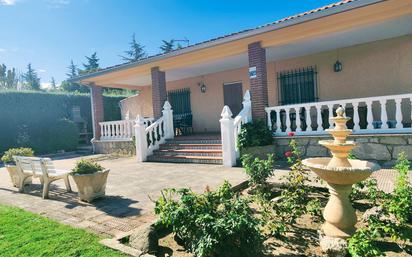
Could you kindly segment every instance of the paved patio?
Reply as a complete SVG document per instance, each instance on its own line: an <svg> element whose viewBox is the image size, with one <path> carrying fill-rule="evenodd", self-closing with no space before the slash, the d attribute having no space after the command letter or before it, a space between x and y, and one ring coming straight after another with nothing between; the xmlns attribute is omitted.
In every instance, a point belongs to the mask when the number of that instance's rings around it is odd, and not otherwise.
<svg viewBox="0 0 412 257"><path fill-rule="evenodd" d="M241 168L226 168L220 165L179 164L157 163L138 163L132 158L114 158L98 162L110 170L106 192L107 197L95 201L91 204L83 203L77 200L77 191L74 181L70 180L74 192L70 193L66 192L63 181L53 182L50 192L50 199L44 200L41 197L40 181L36 178L31 186L26 187L26 193L18 193L17 189L11 186L10 178L5 168L0 168L0 203L20 207L32 212L37 213L56 220L77 227L86 228L103 235L114 236L120 233L129 231L144 223L154 220L153 210L154 204L150 199L156 200L160 195L160 189L171 187L189 187L197 192L201 192L208 186L213 189L220 185L224 180L228 180L233 186L247 180ZM71 169L80 157L54 161L56 168Z"/></svg>

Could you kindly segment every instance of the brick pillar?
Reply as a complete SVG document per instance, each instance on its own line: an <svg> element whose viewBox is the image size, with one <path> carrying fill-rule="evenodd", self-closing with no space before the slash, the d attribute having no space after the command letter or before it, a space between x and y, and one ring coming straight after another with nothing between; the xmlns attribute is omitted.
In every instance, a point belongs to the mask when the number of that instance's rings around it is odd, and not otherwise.
<svg viewBox="0 0 412 257"><path fill-rule="evenodd" d="M155 119L160 118L162 115L162 110L164 103L167 99L166 87L166 83L165 72L159 70L159 67L154 67L151 69L152 87L152 96L153 114Z"/></svg>
<svg viewBox="0 0 412 257"><path fill-rule="evenodd" d="M103 98L102 91L103 91L102 87L101 87L94 85L90 85L91 99L92 114L93 136L93 140L100 140L101 134L101 129L99 123L104 121L104 113Z"/></svg>
<svg viewBox="0 0 412 257"><path fill-rule="evenodd" d="M266 119L266 113L264 108L268 106L268 97L267 78L266 57L266 53L264 48L262 48L260 42L255 42L248 45L249 68L256 67L256 77L250 79L250 90L252 106L252 119Z"/></svg>

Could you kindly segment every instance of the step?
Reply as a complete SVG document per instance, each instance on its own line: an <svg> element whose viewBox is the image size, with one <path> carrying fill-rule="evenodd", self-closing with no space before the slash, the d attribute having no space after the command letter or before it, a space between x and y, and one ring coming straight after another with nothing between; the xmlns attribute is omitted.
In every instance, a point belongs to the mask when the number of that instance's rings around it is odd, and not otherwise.
<svg viewBox="0 0 412 257"><path fill-rule="evenodd" d="M162 156L166 155L181 156L214 156L221 157L222 155L222 150L220 149L190 149L185 148L181 149L162 149L156 150L152 153L155 155Z"/></svg>
<svg viewBox="0 0 412 257"><path fill-rule="evenodd" d="M147 161L152 162L176 163L189 163L210 164L222 164L223 162L222 157L204 156L182 156L162 155L163 156L155 155L150 155L152 156L148 156Z"/></svg>
<svg viewBox="0 0 412 257"><path fill-rule="evenodd" d="M214 140L206 139L190 140L186 140L172 139L170 140L166 140L166 143L164 144L221 144L221 140L218 139Z"/></svg>
<svg viewBox="0 0 412 257"><path fill-rule="evenodd" d="M162 144L160 145L160 149L176 149L174 150L181 149L200 149L198 150L205 149L211 149L220 150L222 149L222 145L220 144L201 144L183 143L179 144L165 143L167 144Z"/></svg>

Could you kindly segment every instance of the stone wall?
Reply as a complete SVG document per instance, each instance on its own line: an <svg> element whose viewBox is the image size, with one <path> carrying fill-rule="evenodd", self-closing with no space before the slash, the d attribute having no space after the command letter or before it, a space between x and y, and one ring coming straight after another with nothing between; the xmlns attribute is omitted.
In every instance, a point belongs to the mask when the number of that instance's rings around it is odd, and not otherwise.
<svg viewBox="0 0 412 257"><path fill-rule="evenodd" d="M91 143L93 143L93 147L94 153L103 154L111 154L124 155L128 155L130 156L135 155L135 145L133 141L95 141Z"/></svg>
<svg viewBox="0 0 412 257"><path fill-rule="evenodd" d="M353 151L353 153L357 159L376 161L384 166L392 166L400 152L404 151L407 155L409 160L412 160L412 134L394 134L392 135L357 135L351 136L347 139L356 141L358 145ZM333 139L329 136L301 136L299 137L294 137L296 140L299 148L304 158L309 157L331 156L329 152L325 147L318 145L319 140ZM284 153L290 149L288 145L289 141L293 137L277 137L273 140L276 147L276 153L278 158L284 158Z"/></svg>

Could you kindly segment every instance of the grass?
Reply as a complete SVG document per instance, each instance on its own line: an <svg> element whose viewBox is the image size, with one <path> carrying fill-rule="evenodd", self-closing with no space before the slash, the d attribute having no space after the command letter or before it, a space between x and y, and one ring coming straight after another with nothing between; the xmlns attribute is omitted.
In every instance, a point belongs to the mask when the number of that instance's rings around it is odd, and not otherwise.
<svg viewBox="0 0 412 257"><path fill-rule="evenodd" d="M100 256L104 257L115 256L126 256L97 243L101 238L98 236L81 229L77 229L40 216L20 209L3 205L0 205L0 257L19 256L19 257L30 256L51 256L55 257L60 256Z"/></svg>

